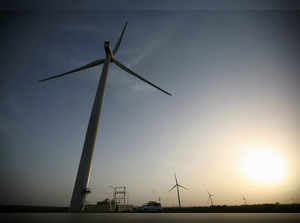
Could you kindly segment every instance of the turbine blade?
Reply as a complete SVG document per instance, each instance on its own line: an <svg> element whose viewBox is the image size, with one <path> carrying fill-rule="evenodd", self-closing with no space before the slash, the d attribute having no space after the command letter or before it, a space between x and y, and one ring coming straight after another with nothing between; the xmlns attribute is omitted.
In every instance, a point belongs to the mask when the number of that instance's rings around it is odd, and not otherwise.
<svg viewBox="0 0 300 223"><path fill-rule="evenodd" d="M122 31L119 39L115 46L115 48L113 50L113 54L117 54L116 53L118 50L122 40L124 34L128 23L126 22Z"/></svg>
<svg viewBox="0 0 300 223"><path fill-rule="evenodd" d="M101 60L96 60L83 66L72 70L64 73L53 76L43 79L39 80L41 82L46 81L52 79L58 78L72 73L80 71L86 69L99 65L105 62L105 59L99 59Z"/></svg>
<svg viewBox="0 0 300 223"><path fill-rule="evenodd" d="M176 186L175 184L169 191L169 192L173 190Z"/></svg>
<svg viewBox="0 0 300 223"><path fill-rule="evenodd" d="M189 190L189 189L183 186L178 184L178 186L183 188L187 190Z"/></svg>
<svg viewBox="0 0 300 223"><path fill-rule="evenodd" d="M147 83L157 89L170 96L172 96L172 94L162 89L156 85L145 79L128 68L119 62L115 59L111 60L118 66L125 71L136 77L141 80Z"/></svg>

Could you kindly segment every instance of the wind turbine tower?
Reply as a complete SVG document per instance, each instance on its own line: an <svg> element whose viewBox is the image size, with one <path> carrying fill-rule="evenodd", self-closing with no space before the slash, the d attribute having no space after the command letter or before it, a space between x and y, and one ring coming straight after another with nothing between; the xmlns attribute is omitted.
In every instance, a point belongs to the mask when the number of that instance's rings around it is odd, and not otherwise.
<svg viewBox="0 0 300 223"><path fill-rule="evenodd" d="M212 207L214 204L213 203L213 199L211 198L215 195L207 191L208 195L208 201L210 201Z"/></svg>
<svg viewBox="0 0 300 223"><path fill-rule="evenodd" d="M247 205L247 200L245 196L243 194L242 198L244 202L244 205Z"/></svg>
<svg viewBox="0 0 300 223"><path fill-rule="evenodd" d="M179 187L183 188L184 189L189 190L187 188L181 185L179 185L177 179L176 174L174 174L175 180L175 184L169 191L169 192L172 191L176 186L177 192L178 202L180 209L181 207L181 202L180 198Z"/></svg>
<svg viewBox="0 0 300 223"><path fill-rule="evenodd" d="M145 82L155 88L166 94L171 96L171 94L139 75L118 61L115 56L119 48L124 34L127 26L126 22L119 39L113 50L112 50L110 45L110 41L104 41L104 48L106 56L104 59L98 59L78 68L72 70L64 73L53 76L40 80L41 81L47 81L53 79L62 77L69 74L94 67L103 64L102 71L92 109L85 138L79 166L71 200L70 209L71 212L77 212L81 211L84 206L86 196L89 191L88 187L90 175L91 166L93 155L95 149L95 145L98 127L100 119L104 95L105 86L109 69L109 65L113 63L120 68L131 75Z"/></svg>

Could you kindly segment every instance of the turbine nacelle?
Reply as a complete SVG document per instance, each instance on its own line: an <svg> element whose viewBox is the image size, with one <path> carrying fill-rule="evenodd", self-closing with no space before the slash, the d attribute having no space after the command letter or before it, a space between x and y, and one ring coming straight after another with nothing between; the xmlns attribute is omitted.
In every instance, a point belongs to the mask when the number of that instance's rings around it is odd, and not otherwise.
<svg viewBox="0 0 300 223"><path fill-rule="evenodd" d="M40 80L41 82L46 81L57 78L59 78L72 73L87 69L103 64L108 60L108 63L113 63L126 72L145 82L153 87L170 96L172 95L172 94L162 89L156 85L142 77L115 59L114 55L116 54L119 48L124 34L127 26L127 22L126 22L119 39L116 44L113 50L111 49L110 42L108 40L104 42L104 47L106 55L106 59L99 59L91 62L85 65L67 72L49 77L44 79Z"/></svg>
<svg viewBox="0 0 300 223"><path fill-rule="evenodd" d="M107 59L108 58L113 59L114 57L113 52L110 45L110 41L105 41L104 43L104 47Z"/></svg>

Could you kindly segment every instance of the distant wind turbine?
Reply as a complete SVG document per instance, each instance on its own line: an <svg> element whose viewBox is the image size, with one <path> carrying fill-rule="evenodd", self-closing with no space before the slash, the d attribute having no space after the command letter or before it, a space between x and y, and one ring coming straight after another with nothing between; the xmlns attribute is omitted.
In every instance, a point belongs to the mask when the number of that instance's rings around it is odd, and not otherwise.
<svg viewBox="0 0 300 223"><path fill-rule="evenodd" d="M184 189L188 190L189 189L181 185L179 185L177 179L176 174L174 174L175 180L175 185L168 191L170 192L171 191L176 187L177 188L177 192L178 200L179 207L181 207L181 202L180 198L179 187L183 188Z"/></svg>
<svg viewBox="0 0 300 223"><path fill-rule="evenodd" d="M213 203L213 199L211 198L215 195L207 191L208 195L208 201L210 201L212 207L214 204Z"/></svg>
<svg viewBox="0 0 300 223"><path fill-rule="evenodd" d="M247 205L247 200L245 196L243 194L242 198L244 202L244 205Z"/></svg>
<svg viewBox="0 0 300 223"><path fill-rule="evenodd" d="M94 151L97 132L99 122L101 114L105 87L110 63L113 63L123 70L137 78L145 82L155 88L166 94L171 96L171 94L139 75L118 61L115 56L119 48L124 34L127 26L126 22L119 39L113 50L112 51L109 40L104 42L104 47L106 55L105 59L99 59L91 62L85 65L67 72L53 76L40 80L41 81L47 81L52 79L59 78L72 73L87 69L103 64L103 67L96 94L85 138L83 149L75 183L72 196L70 207L70 211L74 212L78 212L82 210L85 201L86 195L89 191L88 187L92 160Z"/></svg>

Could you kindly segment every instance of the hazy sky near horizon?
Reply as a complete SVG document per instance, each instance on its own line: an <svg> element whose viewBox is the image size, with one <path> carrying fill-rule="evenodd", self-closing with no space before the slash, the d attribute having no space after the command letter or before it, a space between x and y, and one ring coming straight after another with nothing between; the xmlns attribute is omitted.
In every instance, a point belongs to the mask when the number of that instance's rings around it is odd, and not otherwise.
<svg viewBox="0 0 300 223"><path fill-rule="evenodd" d="M176 171L180 183L191 190L181 192L183 206L198 205L207 205L206 189L215 194L215 204L242 204L242 195L246 196L249 203L280 202L300 202L300 160L299 121L300 107L299 102L300 72L300 16L299 11L292 11L293 7L283 4L253 3L249 9L273 9L280 6L291 11L224 11L228 6L215 5L216 11L188 11L169 11L180 7L179 3L171 6L164 5L163 11L151 11L156 5L149 5L150 11L145 11L145 6L132 5L136 11L129 11L130 6L125 4L123 11L110 11L113 7L109 4L102 6L107 11L88 11L93 8L88 4L85 12L71 11L69 6L79 7L75 2L67 4L64 12L17 12L22 9L36 9L35 0L25 6L15 5L11 2L3 5L0 22L2 33L0 37L1 47L0 61L2 72L0 83L1 102L0 107L0 136L1 144L0 167L0 204L69 205L82 149L83 142L96 89L102 67L97 67L59 79L39 84L37 80L81 66L93 60L105 57L103 45L105 40L110 40L113 47L126 20L129 24L117 56L118 60L146 78L175 95L169 97L130 76L112 64L110 68L103 109L93 162L90 184L92 191L87 200L90 204L112 195L109 185L127 185L130 203L139 204L161 197L163 205L177 205L176 192L167 192L175 184L173 175ZM284 180L274 184L262 184L252 181L242 171L241 163L249 150L267 148L278 153L287 166ZM202 1L201 9L214 7Z"/></svg>

